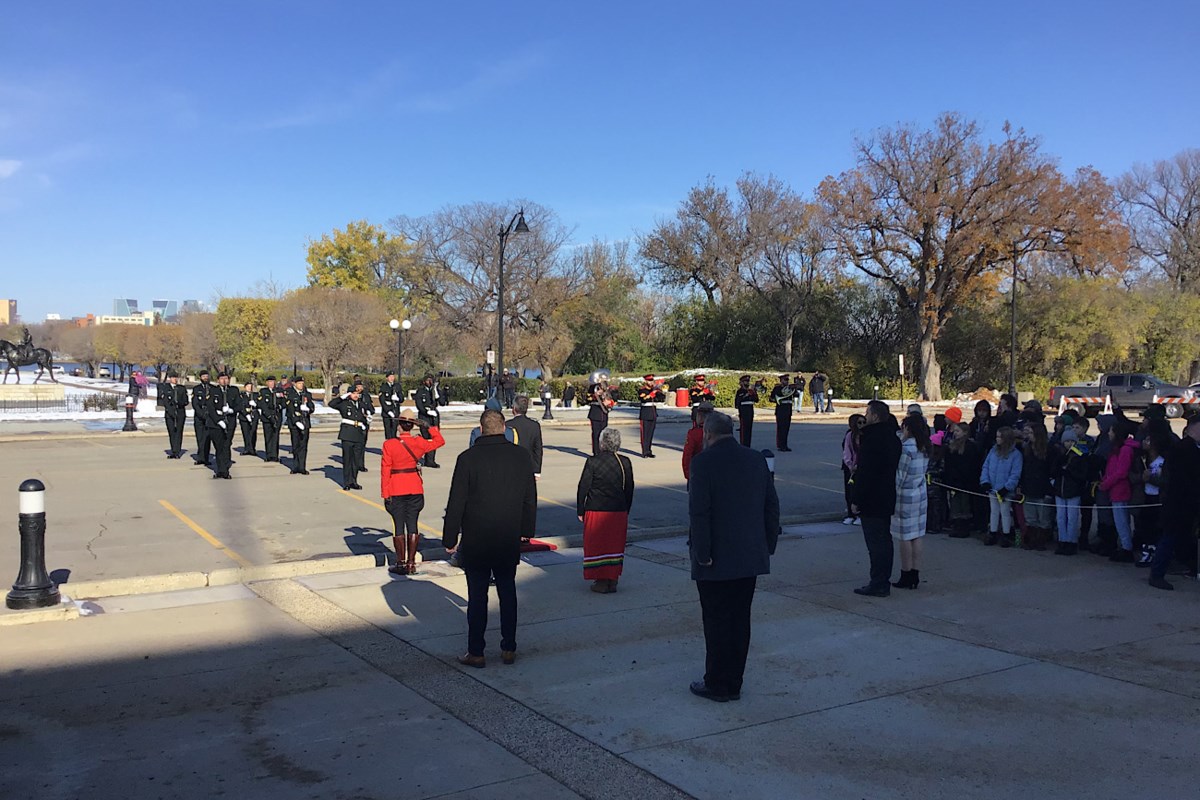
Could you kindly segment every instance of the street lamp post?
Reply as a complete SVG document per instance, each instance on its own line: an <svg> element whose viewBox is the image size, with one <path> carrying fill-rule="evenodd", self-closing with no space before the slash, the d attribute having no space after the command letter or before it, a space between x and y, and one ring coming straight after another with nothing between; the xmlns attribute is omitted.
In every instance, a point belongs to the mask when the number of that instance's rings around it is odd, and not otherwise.
<svg viewBox="0 0 1200 800"><path fill-rule="evenodd" d="M1015 367L1017 338L1017 304L1016 299L1018 275L1017 271L1018 267L1017 246L1015 241L1012 246L1012 273L1011 296L1011 325L1009 393L1015 397L1016 393Z"/></svg>
<svg viewBox="0 0 1200 800"><path fill-rule="evenodd" d="M505 366L504 355L504 308L505 296L504 273L504 257L506 242L509 235L513 233L528 233L529 229L525 220L523 208L512 217L507 227L498 232L500 244L498 267L498 294L497 305L498 327L498 345L497 349L498 367L502 370Z"/></svg>
<svg viewBox="0 0 1200 800"><path fill-rule="evenodd" d="M298 365L295 345L293 342L293 369L291 375L292 379L296 377L298 370ZM303 336L305 332L301 329L294 329L289 327L285 329L289 335L298 336Z"/></svg>
<svg viewBox="0 0 1200 800"><path fill-rule="evenodd" d="M400 384L403 388L403 357L402 340L403 332L410 329L412 325L411 321L407 319L402 320L392 319L389 324L392 330L396 331L397 335L397 378Z"/></svg>

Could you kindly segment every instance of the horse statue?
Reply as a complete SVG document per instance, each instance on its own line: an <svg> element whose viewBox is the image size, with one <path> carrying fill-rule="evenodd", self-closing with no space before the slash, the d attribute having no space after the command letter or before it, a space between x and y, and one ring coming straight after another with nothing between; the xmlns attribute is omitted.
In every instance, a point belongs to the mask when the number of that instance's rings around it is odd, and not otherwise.
<svg viewBox="0 0 1200 800"><path fill-rule="evenodd" d="M0 354L6 359L7 364L2 383L6 383L10 371L16 373L16 383L20 383L19 367L37 364L40 370L34 380L35 385L45 373L49 372L52 382L58 383L53 372L53 360L51 352L45 348L23 347L0 338Z"/></svg>

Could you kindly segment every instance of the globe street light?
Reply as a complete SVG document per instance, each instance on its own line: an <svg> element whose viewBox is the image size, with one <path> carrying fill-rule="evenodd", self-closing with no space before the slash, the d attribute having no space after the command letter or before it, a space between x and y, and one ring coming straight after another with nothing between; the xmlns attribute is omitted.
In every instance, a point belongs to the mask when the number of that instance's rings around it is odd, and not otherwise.
<svg viewBox="0 0 1200 800"><path fill-rule="evenodd" d="M505 366L504 355L504 307L505 297L504 274L504 259L505 247L508 236L513 233L523 234L529 232L524 215L523 208L513 216L507 228L501 229L498 233L500 244L498 268L498 298L497 305L498 327L498 345L497 349L498 367L502 370Z"/></svg>
<svg viewBox="0 0 1200 800"><path fill-rule="evenodd" d="M403 366L402 336L404 331L409 330L412 326L411 320L406 319L402 320L392 319L389 324L392 330L396 331L397 335L397 378L403 390L402 374Z"/></svg>
<svg viewBox="0 0 1200 800"><path fill-rule="evenodd" d="M295 345L293 342L293 361L292 380L296 377L298 370L297 359ZM304 336L304 329L295 329L288 327L285 331L290 335Z"/></svg>

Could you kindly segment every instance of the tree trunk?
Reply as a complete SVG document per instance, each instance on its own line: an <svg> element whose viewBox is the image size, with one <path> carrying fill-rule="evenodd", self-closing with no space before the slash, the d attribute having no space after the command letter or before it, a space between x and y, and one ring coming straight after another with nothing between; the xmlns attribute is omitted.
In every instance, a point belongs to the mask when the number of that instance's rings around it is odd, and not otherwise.
<svg viewBox="0 0 1200 800"><path fill-rule="evenodd" d="M1200 360L1193 360L1190 365L1188 384L1200 383Z"/></svg>
<svg viewBox="0 0 1200 800"><path fill-rule="evenodd" d="M940 365L937 360L935 345L936 340L935 331L932 325L926 325L922 333L920 344L920 384L921 400L931 402L941 401L941 372Z"/></svg>
<svg viewBox="0 0 1200 800"><path fill-rule="evenodd" d="M321 366L324 388L324 400L326 404L335 396L335 388L334 384L335 368L334 364L322 364Z"/></svg>
<svg viewBox="0 0 1200 800"><path fill-rule="evenodd" d="M784 323L784 359L783 368L787 371L791 371L793 367L793 341L795 330L795 320L789 320Z"/></svg>

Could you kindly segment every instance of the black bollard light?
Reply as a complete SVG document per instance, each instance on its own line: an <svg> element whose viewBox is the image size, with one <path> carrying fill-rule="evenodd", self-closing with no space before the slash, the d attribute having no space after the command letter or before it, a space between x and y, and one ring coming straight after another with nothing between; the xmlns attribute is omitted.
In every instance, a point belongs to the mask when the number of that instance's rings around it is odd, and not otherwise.
<svg viewBox="0 0 1200 800"><path fill-rule="evenodd" d="M761 452L765 459L773 481L775 478L775 453L769 449L763 449Z"/></svg>
<svg viewBox="0 0 1200 800"><path fill-rule="evenodd" d="M544 412L542 418L544 420L553 420L554 418L551 408L552 404L552 393L548 390L542 393L542 397L544 406Z"/></svg>
<svg viewBox="0 0 1200 800"><path fill-rule="evenodd" d="M19 486L19 525L21 564L18 577L6 599L7 608L19 610L55 606L61 601L59 591L48 575L45 564L45 486L39 479L28 479Z"/></svg>
<svg viewBox="0 0 1200 800"><path fill-rule="evenodd" d="M132 432L138 430L134 421L133 412L137 402L136 398L131 395L126 397L125 405L126 417L125 423L122 432Z"/></svg>

